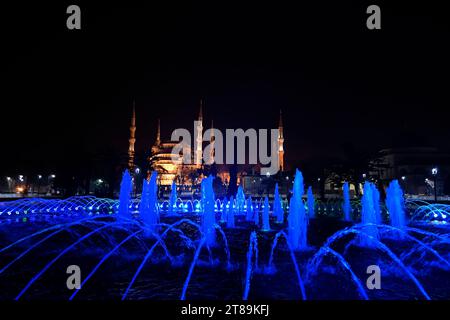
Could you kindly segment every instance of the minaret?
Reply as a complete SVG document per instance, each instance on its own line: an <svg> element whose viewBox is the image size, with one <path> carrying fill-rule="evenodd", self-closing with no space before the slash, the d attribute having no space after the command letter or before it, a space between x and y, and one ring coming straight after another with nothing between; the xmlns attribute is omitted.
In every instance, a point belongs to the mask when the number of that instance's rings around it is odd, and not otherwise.
<svg viewBox="0 0 450 320"><path fill-rule="evenodd" d="M282 113L280 108L280 110L278 131L278 160L279 168L283 173L284 169L284 146L283 148L284 141L283 130Z"/></svg>
<svg viewBox="0 0 450 320"><path fill-rule="evenodd" d="M133 172L135 164L134 165L135 151L135 144L136 140L135 136L136 128L136 119L135 106L135 102L133 102L133 108L131 121L130 132L129 144L128 155L128 169L132 172Z"/></svg>
<svg viewBox="0 0 450 320"><path fill-rule="evenodd" d="M155 145L160 146L161 140L160 124L160 118L158 118L157 125L157 135L155 143Z"/></svg>
<svg viewBox="0 0 450 320"><path fill-rule="evenodd" d="M201 99L200 101L200 107L198 119L196 122L196 137L195 156L195 160L194 162L198 168L200 168L202 164L202 154L203 138L202 140L203 132L203 127L202 123L203 119L202 109L203 107L203 103Z"/></svg>
<svg viewBox="0 0 450 320"><path fill-rule="evenodd" d="M203 101L204 100L200 99L200 105L199 112L198 121L201 121L202 123L203 117L203 112L202 114L203 105Z"/></svg>

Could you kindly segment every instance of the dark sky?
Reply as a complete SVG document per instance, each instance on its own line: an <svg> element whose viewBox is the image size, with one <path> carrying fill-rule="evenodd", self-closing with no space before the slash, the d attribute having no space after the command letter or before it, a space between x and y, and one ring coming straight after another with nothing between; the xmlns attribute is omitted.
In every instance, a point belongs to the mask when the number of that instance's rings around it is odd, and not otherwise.
<svg viewBox="0 0 450 320"><path fill-rule="evenodd" d="M448 13L436 3L389 2L321 1L297 1L296 5L276 1L246 5L225 1L214 4L181 4L177 1L164 1L165 5L143 5L125 1L115 5L110 2L75 1L52 4L34 3L2 6L2 51L7 54L2 66L1 123L0 128L2 172L15 172L22 169L58 166L74 167L86 153L110 149L119 153L127 150L129 120L133 99L137 109L137 149L141 154L148 151L154 140L156 118L161 117L163 135L167 137L175 127L192 127L200 99L204 98L204 113L208 126L212 118L217 128L272 128L276 126L280 107L284 115L287 162L293 164L341 156L348 145L368 153L390 146L429 145L448 150L450 135L449 120L449 24ZM82 31L66 30L66 6L79 3L82 11ZM371 31L366 28L366 7L374 3L380 5L382 12L382 30Z"/></svg>

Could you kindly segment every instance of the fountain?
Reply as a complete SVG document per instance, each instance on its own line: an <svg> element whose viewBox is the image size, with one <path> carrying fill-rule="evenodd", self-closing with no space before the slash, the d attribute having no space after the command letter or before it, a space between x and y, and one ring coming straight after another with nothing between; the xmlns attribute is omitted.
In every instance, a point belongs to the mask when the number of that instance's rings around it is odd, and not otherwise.
<svg viewBox="0 0 450 320"><path fill-rule="evenodd" d="M129 219L131 218L131 215L129 205L130 200L131 196L131 193L133 186L132 178L127 169L123 174L120 189L119 202L119 206L117 216L118 220Z"/></svg>
<svg viewBox="0 0 450 320"><path fill-rule="evenodd" d="M175 181L173 181L171 187L171 192L169 200L168 213L171 215L176 214L177 210L177 204L176 206L178 195L177 197L177 193Z"/></svg>
<svg viewBox="0 0 450 320"><path fill-rule="evenodd" d="M215 218L215 202L213 188L213 176L208 176L207 178L203 179L201 183L202 196L202 208L203 212L202 217L202 231L206 240L206 245L210 247L214 247L216 243L215 226L216 223Z"/></svg>
<svg viewBox="0 0 450 320"><path fill-rule="evenodd" d="M235 226L235 209L233 205L234 200L232 195L230 198L229 206L227 210L226 220L227 224L227 228L234 228Z"/></svg>
<svg viewBox="0 0 450 320"><path fill-rule="evenodd" d="M145 232L144 232L146 236L150 236L157 231L157 225L159 222L159 218L157 198L157 172L153 171L149 180L144 179L141 200L139 207L139 212L140 216L146 227Z"/></svg>
<svg viewBox="0 0 450 320"><path fill-rule="evenodd" d="M360 236L359 243L363 246L370 247L374 247L374 240L378 240L378 231L376 226L374 226L378 224L378 219L376 211L374 207L373 187L372 187L370 182L366 181L364 184L362 201L361 220L361 225L362 223L364 233L370 237L364 236ZM372 224L368 226L367 224Z"/></svg>
<svg viewBox="0 0 450 320"><path fill-rule="evenodd" d="M273 214L276 218L276 223L282 224L284 221L284 210L283 210L278 187L278 182L275 186L274 196L273 209Z"/></svg>
<svg viewBox="0 0 450 320"><path fill-rule="evenodd" d="M222 206L221 211L222 209L220 221L221 222L223 223L227 221L227 211L228 211L227 207L229 204L229 202L227 198L225 197L223 200Z"/></svg>
<svg viewBox="0 0 450 320"><path fill-rule="evenodd" d="M342 208L344 215L344 220L347 221L351 221L351 214L352 210L350 202L350 195L348 182L344 182L343 189L343 203Z"/></svg>
<svg viewBox="0 0 450 320"><path fill-rule="evenodd" d="M252 199L250 195L247 199L246 204L246 221L253 221L253 213L254 215L253 208Z"/></svg>
<svg viewBox="0 0 450 320"><path fill-rule="evenodd" d="M371 188L372 190L373 204L374 212L375 210L376 222L377 224L381 224L382 222L381 214L380 201L380 194L377 188L374 183L370 183Z"/></svg>
<svg viewBox="0 0 450 320"><path fill-rule="evenodd" d="M361 202L361 223L348 227L346 222L332 220L326 224L327 214L341 206L341 200L315 202L314 210L325 215L308 226L312 197L310 187L307 192L308 212L303 202L303 176L297 169L290 203L287 228L280 224L270 226L270 205L275 220L282 219L281 199L276 186L274 203L270 203L268 196L253 205L249 196L244 204L245 220L254 221L258 226L261 212L261 229L241 220L237 214L238 200L215 199L211 177L203 179L201 199L176 200L176 215L171 215L170 208L176 197L157 203L157 173L153 172L150 179L143 182L141 198L131 199L132 180L128 172L124 173L119 200L96 198L92 196L73 197L66 199L23 199L0 203L0 299L74 299L113 298L116 293L124 299L187 299L208 299L212 297L222 299L307 299L329 299L448 299L447 280L450 270L450 241L447 222L450 212L449 205L408 200L406 205L398 181L393 180L387 189L386 205L392 225L382 225L378 215L379 195L374 185L366 181ZM54 285L58 267L70 265L75 255L87 269L80 288L71 292ZM377 263L383 271L383 291L367 290L364 282L367 278L366 266ZM295 252L308 247L307 235L311 233L313 239L326 239L310 254L299 254ZM342 208L347 221L351 211L348 185L344 184ZM113 283L115 287L107 288L104 292L91 281L94 277L97 283ZM227 225L224 230L215 221L216 212ZM407 209L413 217L407 227L406 215ZM330 281L339 282L339 289L328 285ZM335 229L340 224L344 229ZM293 281L282 281L288 277Z"/></svg>
<svg viewBox="0 0 450 320"><path fill-rule="evenodd" d="M312 191L312 187L310 186L307 191L307 199L308 215L309 219L314 218L315 216L315 201L314 196Z"/></svg>
<svg viewBox="0 0 450 320"><path fill-rule="evenodd" d="M249 247L247 253L247 265L245 279L245 284L244 293L242 299L244 300L248 300L248 296L249 294L252 274L254 270L258 268L258 247L257 236L255 231L253 231L250 235L249 243Z"/></svg>
<svg viewBox="0 0 450 320"><path fill-rule="evenodd" d="M257 204L256 204L253 211L254 213L254 224L257 226L259 226L259 219L260 221L259 212L259 208Z"/></svg>
<svg viewBox="0 0 450 320"><path fill-rule="evenodd" d="M392 226L401 230L405 230L406 224L405 205L404 203L403 192L397 180L393 180L389 185L386 191L386 206L389 213L390 220Z"/></svg>
<svg viewBox="0 0 450 320"><path fill-rule="evenodd" d="M307 233L308 221L304 205L302 200L302 196L304 191L303 182L303 177L301 172L296 168L296 172L293 189L293 193L290 202L288 218L288 240L292 249L295 250L302 250L307 248Z"/></svg>
<svg viewBox="0 0 450 320"><path fill-rule="evenodd" d="M242 187L241 184L238 188L237 194L236 197L236 211L239 215L244 214L245 210L245 203L246 201L244 192Z"/></svg>
<svg viewBox="0 0 450 320"><path fill-rule="evenodd" d="M264 206L262 216L262 227L261 231L270 231L269 211L270 207L268 198L266 195L264 202Z"/></svg>

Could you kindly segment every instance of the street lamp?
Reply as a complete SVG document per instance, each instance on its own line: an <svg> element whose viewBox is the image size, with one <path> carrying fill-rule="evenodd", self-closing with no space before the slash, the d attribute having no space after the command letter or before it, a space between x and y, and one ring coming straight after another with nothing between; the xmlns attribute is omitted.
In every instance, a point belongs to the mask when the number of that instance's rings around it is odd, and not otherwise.
<svg viewBox="0 0 450 320"><path fill-rule="evenodd" d="M365 173L363 174L362 175L363 179L366 179L367 175Z"/></svg>
<svg viewBox="0 0 450 320"><path fill-rule="evenodd" d="M55 180L56 176L55 174L50 174L49 176L49 180L51 179L52 179L52 181L50 184L50 180L49 183L51 193L54 193L55 191L54 178Z"/></svg>
<svg viewBox="0 0 450 320"><path fill-rule="evenodd" d="M39 174L37 177L38 179L38 186L37 195L39 198L41 183L42 177L43 176Z"/></svg>
<svg viewBox="0 0 450 320"><path fill-rule="evenodd" d="M405 191L405 195L406 194L408 193L406 181L406 176L401 176L402 184Z"/></svg>
<svg viewBox="0 0 450 320"><path fill-rule="evenodd" d="M438 169L439 168L435 167L431 170L434 180L434 200L436 204L437 201L437 179Z"/></svg>
<svg viewBox="0 0 450 320"><path fill-rule="evenodd" d="M8 185L8 192L11 192L12 182L12 178L8 176L6 178Z"/></svg>

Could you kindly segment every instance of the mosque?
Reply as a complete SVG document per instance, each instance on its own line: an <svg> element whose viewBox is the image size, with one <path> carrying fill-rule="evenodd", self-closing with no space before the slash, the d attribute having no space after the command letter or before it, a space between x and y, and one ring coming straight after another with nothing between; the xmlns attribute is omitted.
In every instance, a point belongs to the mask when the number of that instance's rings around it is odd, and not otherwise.
<svg viewBox="0 0 450 320"><path fill-rule="evenodd" d="M227 185L230 181L230 168L226 165L219 165L214 163L214 154L210 155L210 163L202 163L203 144L205 143L202 138L203 136L203 104L200 100L199 112L195 122L196 126L195 131L197 135L194 139L194 150L186 150L182 151L191 154L192 160L190 164L183 163L182 159L182 155L173 153L173 149L179 141L161 140L161 123L159 118L157 124L157 132L154 144L151 146L148 158L148 172L156 170L158 173L158 185L167 187L171 185L173 181L179 186L197 186L205 176L209 174L213 174L221 178L222 182ZM128 168L133 173L135 168L136 117L135 108L133 107L130 130L129 146L128 151ZM281 110L278 125L279 132L278 137L278 163L280 172L285 171L284 154L284 142L282 117ZM251 175L259 175L259 165L253 165L251 166L246 166L237 173L237 184L244 184L244 176ZM214 144L214 136L211 135L210 144ZM213 123L211 123L211 128L213 127Z"/></svg>

